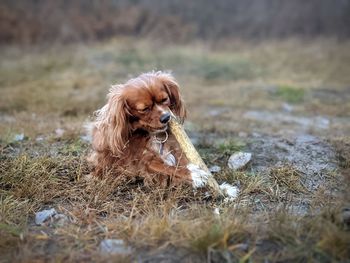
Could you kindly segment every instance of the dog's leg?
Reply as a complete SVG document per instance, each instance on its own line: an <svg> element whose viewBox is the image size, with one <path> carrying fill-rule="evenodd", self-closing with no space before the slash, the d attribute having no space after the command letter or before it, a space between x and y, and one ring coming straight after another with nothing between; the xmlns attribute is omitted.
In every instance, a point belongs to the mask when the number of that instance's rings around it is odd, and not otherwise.
<svg viewBox="0 0 350 263"><path fill-rule="evenodd" d="M197 165L191 163L187 165L187 169L189 170L191 174L192 184L193 188L199 188L204 186L207 184L208 178L210 175L209 173L203 170Z"/></svg>
<svg viewBox="0 0 350 263"><path fill-rule="evenodd" d="M197 188L205 186L208 178L208 174L197 166L193 164L188 164L184 159L179 165L179 163L175 166L168 165L164 161L157 153L150 149L144 153L140 164L146 168L147 172L152 173L156 173L168 176L172 182L172 183L176 184L187 183L192 184L193 188Z"/></svg>
<svg viewBox="0 0 350 263"><path fill-rule="evenodd" d="M187 167L190 173L193 188L199 188L204 186L207 184L208 178L210 174L202 169L197 165L190 163L189 162L182 150L177 146L178 147L172 147L171 150L174 154L177 161L177 165L181 167ZM176 140L175 140L174 144L178 144Z"/></svg>
<svg viewBox="0 0 350 263"><path fill-rule="evenodd" d="M171 166L164 163L164 161L160 158L155 157L144 165L147 167L147 172L154 173L156 173L168 176L175 184L185 182L190 183L192 180L190 171L186 168L182 167Z"/></svg>

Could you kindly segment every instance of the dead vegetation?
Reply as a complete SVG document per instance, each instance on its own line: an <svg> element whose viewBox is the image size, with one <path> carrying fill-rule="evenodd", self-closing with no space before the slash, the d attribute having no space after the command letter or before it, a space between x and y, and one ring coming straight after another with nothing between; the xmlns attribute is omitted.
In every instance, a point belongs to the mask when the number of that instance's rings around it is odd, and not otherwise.
<svg viewBox="0 0 350 263"><path fill-rule="evenodd" d="M1 55L0 80L2 94L0 98L0 252L3 261L14 262L51 261L82 262L111 261L124 262L168 259L173 261L210 262L346 262L350 257L348 248L350 244L349 224L344 215L349 206L349 139L347 128L349 102L344 99L348 94L346 88L349 78L343 69L349 64L348 43L336 43L331 40L313 44L299 42L263 43L257 46L235 44L238 48L226 47L220 50L197 43L192 46L165 46L158 50L146 42L127 39L117 39L109 42L85 46L54 47L48 50L20 50L11 46ZM208 197L204 191L194 192L188 188L157 189L145 187L140 179L126 176L101 180L86 179L90 171L84 159L89 147L82 136L82 124L94 110L103 104L109 84L125 80L129 75L156 68L172 69L182 85L184 97L189 108L189 131L196 137L201 131L206 137L197 141L198 150L209 165L220 165L222 170L215 175L219 182L229 182L239 187L240 193L235 201L228 203ZM265 171L256 170L253 162L244 171L232 171L227 168L227 160L232 152L246 149L248 139L255 143L262 129L274 135L279 133L271 127L272 123L247 122L242 115L246 109L278 111L284 103L290 103L295 116L310 116L310 107L332 119L337 128L326 130L306 130L328 141L335 150L339 164L338 169L322 171L318 174L305 174L298 166L286 160L276 166L274 158L263 163ZM101 255L99 245L103 239L123 239L133 250L133 256ZM35 212L52 207L69 218L64 224L36 226L34 222ZM317 186L309 187L305 181L314 176L322 177ZM284 145L275 140L278 147L293 146L293 142L286 140ZM322 87L328 85L335 90L324 95ZM335 95L339 102L324 99L329 94ZM253 159L260 161L257 154L253 152ZM296 126L288 126L292 132ZM304 150L309 146L306 139Z"/></svg>
<svg viewBox="0 0 350 263"><path fill-rule="evenodd" d="M241 172L224 171L217 176L219 181L224 180L240 185L241 191L237 200L232 203L223 203L218 200L207 199L204 192L194 193L190 188L156 189L145 188L141 181L122 178L107 178L103 180L87 179L88 169L82 156L86 148L82 148L77 157L64 151L55 157L32 157L25 155L2 158L0 163L1 189L0 231L3 238L0 245L2 253L8 259L49 259L69 261L92 260L97 259L99 242L106 238L122 239L132 246L135 253L147 253L172 247L185 250L188 257L199 260L210 256L215 263L218 258L229 256L233 260L254 260L259 261L265 258L272 261L297 260L343 261L349 257L348 249L350 238L347 225L342 221L341 214L344 204L341 198L323 206L314 207L315 212L302 215L293 212L289 206L293 204L291 197L295 195L306 198L305 189L301 186L299 173L291 167L278 167L271 170L269 177ZM56 226L35 226L31 223L35 212L48 207L54 207L69 217L69 223ZM220 211L219 215L214 213L214 209ZM70 143L63 140L62 144L66 145ZM181 252L173 252L174 257ZM336 186L341 189L340 182Z"/></svg>

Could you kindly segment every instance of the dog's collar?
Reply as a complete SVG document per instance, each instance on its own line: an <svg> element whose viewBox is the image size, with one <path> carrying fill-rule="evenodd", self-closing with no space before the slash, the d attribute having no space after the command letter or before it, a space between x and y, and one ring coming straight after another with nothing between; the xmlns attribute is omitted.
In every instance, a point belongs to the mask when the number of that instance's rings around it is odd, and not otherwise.
<svg viewBox="0 0 350 263"><path fill-rule="evenodd" d="M158 143L159 143L160 147L159 148L159 154L161 155L163 154L163 150L165 142L168 140L169 136L167 131L163 131L165 132L155 134L154 137L155 142ZM161 134L165 136L159 137L159 136Z"/></svg>
<svg viewBox="0 0 350 263"><path fill-rule="evenodd" d="M159 143L163 144L167 141L169 136L168 137L168 133L169 132L165 131L161 133L156 133L154 136L156 142ZM163 136L158 136L160 135L165 135ZM163 138L160 137L165 137Z"/></svg>

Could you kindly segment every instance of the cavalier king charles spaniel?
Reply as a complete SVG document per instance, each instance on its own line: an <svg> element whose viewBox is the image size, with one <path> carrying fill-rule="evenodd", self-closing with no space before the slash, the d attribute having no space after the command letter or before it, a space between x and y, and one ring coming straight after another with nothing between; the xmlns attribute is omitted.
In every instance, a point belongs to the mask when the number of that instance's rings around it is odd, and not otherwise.
<svg viewBox="0 0 350 263"><path fill-rule="evenodd" d="M165 186L187 183L196 188L205 186L208 178L208 173L188 161L181 149L174 136L170 131L168 124L173 113L182 123L187 113L179 91L179 86L171 74L158 71L143 74L126 82L125 84L113 85L107 97L107 104L95 112L95 120L92 125L92 153L87 160L93 165L93 175L101 178L108 174L115 172L116 177L121 168L135 175L143 177L146 184L155 183Z"/></svg>

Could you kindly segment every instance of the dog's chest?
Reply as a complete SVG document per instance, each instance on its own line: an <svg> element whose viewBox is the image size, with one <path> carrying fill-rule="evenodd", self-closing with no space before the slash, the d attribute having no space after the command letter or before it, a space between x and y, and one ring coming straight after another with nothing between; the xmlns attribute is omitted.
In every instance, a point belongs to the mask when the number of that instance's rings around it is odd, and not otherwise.
<svg viewBox="0 0 350 263"><path fill-rule="evenodd" d="M176 166L176 159L174 155L171 152L167 144L154 140L152 140L151 145L152 149L158 153L163 161L168 165L171 166Z"/></svg>

